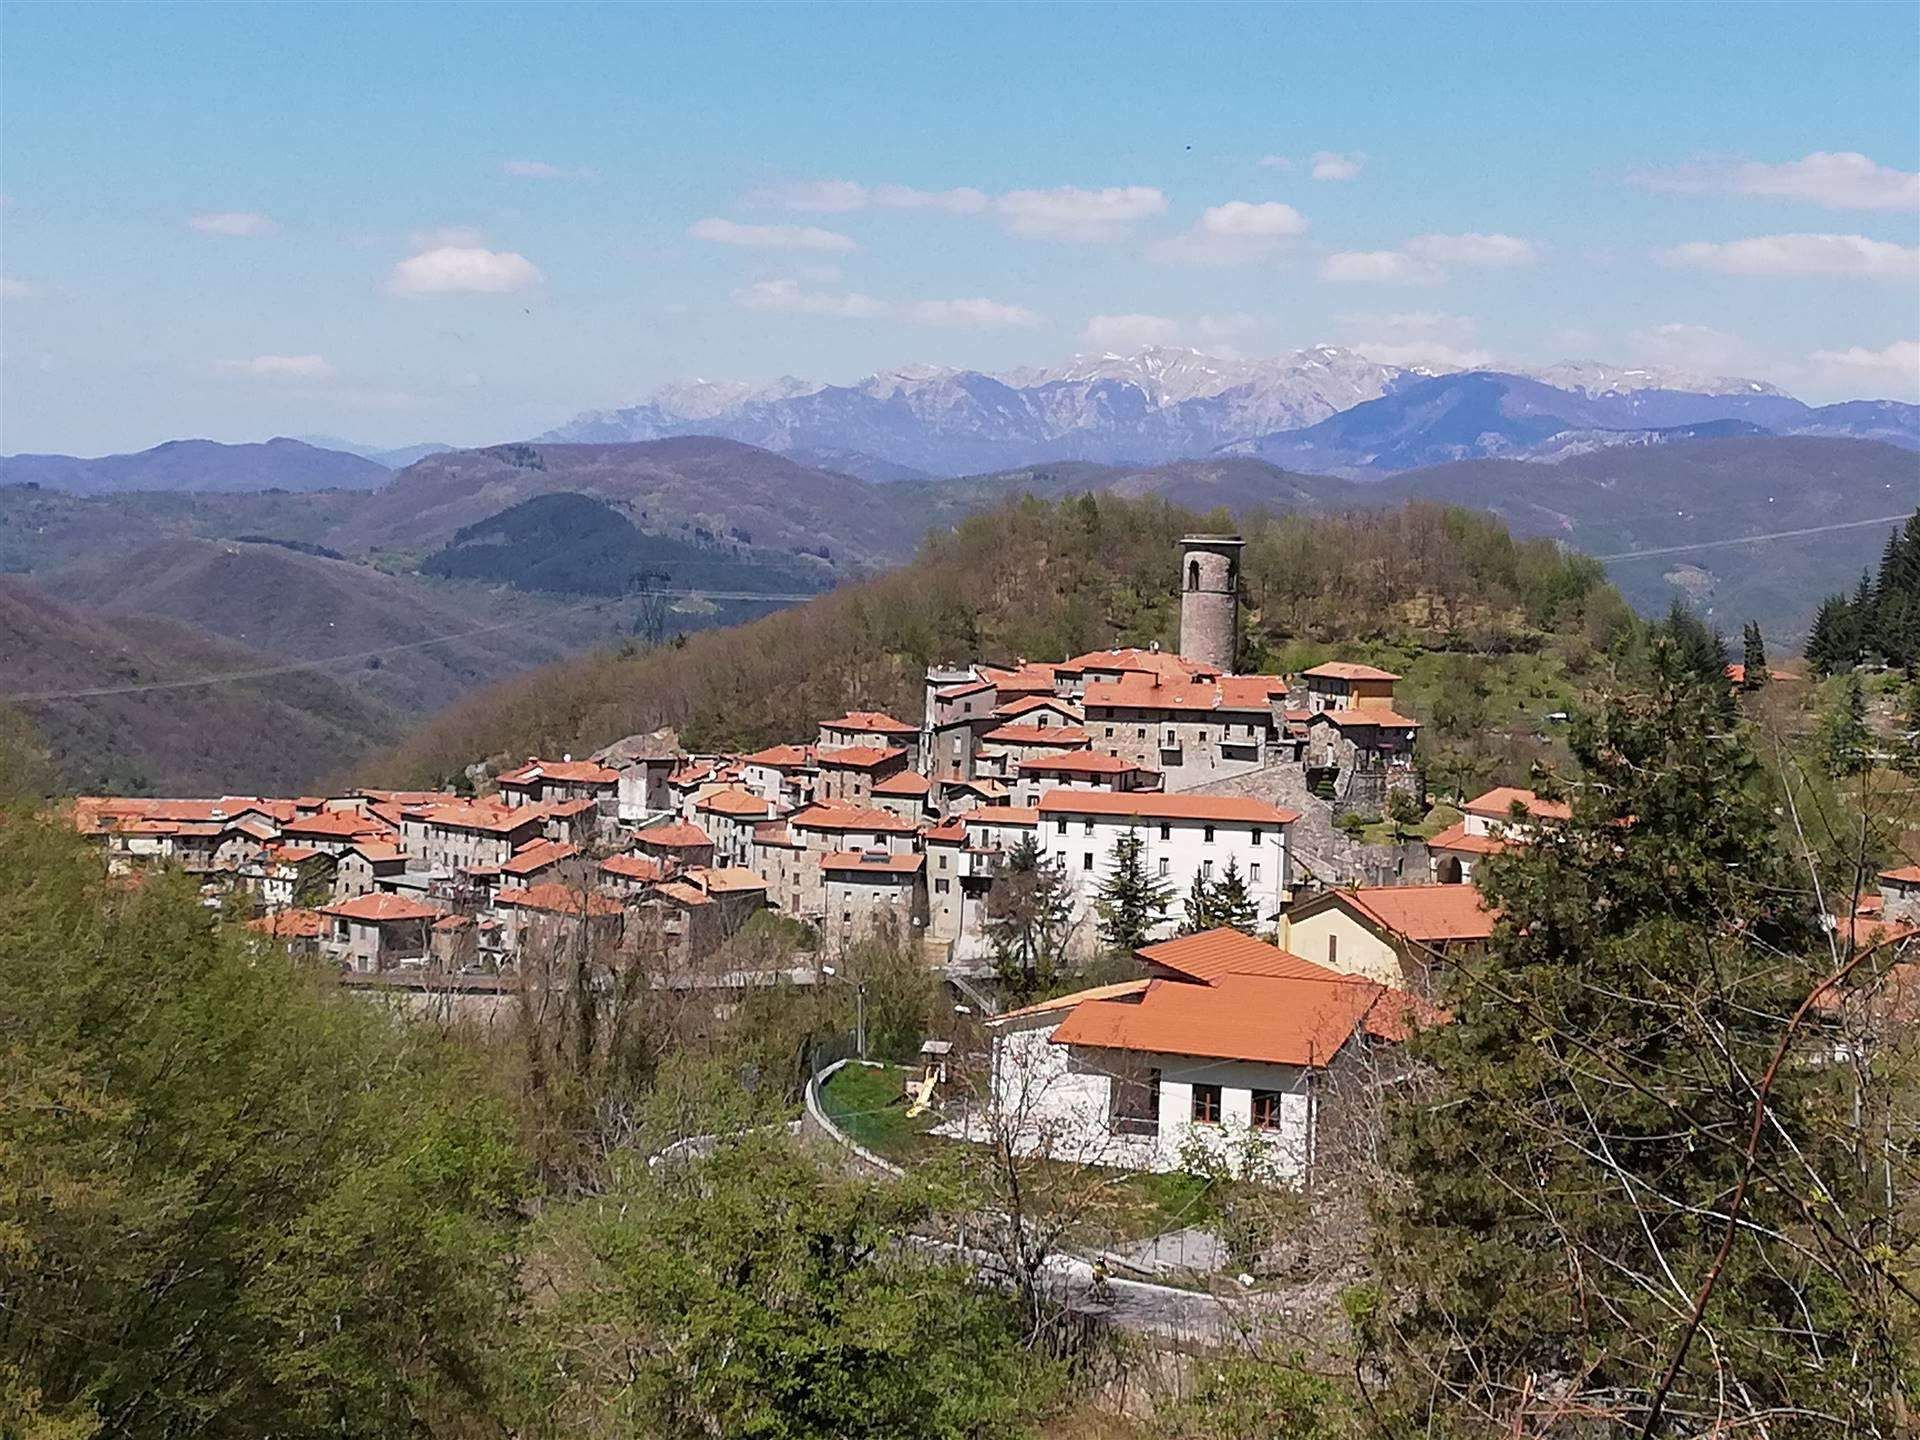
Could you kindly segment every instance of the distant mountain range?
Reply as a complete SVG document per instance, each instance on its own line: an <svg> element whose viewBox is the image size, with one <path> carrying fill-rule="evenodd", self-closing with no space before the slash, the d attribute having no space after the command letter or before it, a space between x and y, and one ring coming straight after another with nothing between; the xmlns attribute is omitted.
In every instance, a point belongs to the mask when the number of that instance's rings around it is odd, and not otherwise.
<svg viewBox="0 0 1920 1440"><path fill-rule="evenodd" d="M1249 454L1294 469L1368 480L1437 462L1492 457L1555 460L1601 448L1733 434L1867 438L1920 449L1920 407L1889 401L1859 401L1815 408L1757 380L1570 361L1530 375L1490 371L1443 374L1376 363L1350 350L1321 346L1269 360L1226 359L1168 347L1074 359L1065 366L992 373L919 366L875 375L850 386L815 385L789 377L761 386L703 380L669 385L633 408L586 413L537 438L547 442L618 442L701 434L730 438L878 481L978 473L1065 460L1148 465L1225 453Z"/></svg>
<svg viewBox="0 0 1920 1440"><path fill-rule="evenodd" d="M90 458L51 454L24 454L0 457L0 484L30 484L87 495L142 491L251 492L270 490L374 489L392 478L389 468L358 455L322 448L291 438L279 437L260 443L228 444L200 439L170 441L141 452Z"/></svg>

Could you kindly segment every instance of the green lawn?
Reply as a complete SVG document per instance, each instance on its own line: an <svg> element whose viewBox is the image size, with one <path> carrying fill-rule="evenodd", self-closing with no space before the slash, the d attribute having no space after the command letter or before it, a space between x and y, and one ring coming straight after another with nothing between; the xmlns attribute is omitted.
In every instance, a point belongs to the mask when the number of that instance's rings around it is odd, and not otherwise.
<svg viewBox="0 0 1920 1440"><path fill-rule="evenodd" d="M919 1071L890 1066L870 1067L854 1063L846 1064L821 1089L822 1107L835 1124L858 1143L887 1158L903 1163L921 1157L937 1142L926 1133L940 1117L932 1110L910 1120L906 1114L910 1101L905 1097L904 1084L909 1075L918 1077Z"/></svg>
<svg viewBox="0 0 1920 1440"><path fill-rule="evenodd" d="M1419 825L1407 827L1404 834L1407 839L1428 839L1461 820L1461 812L1452 806L1443 803L1434 805ZM1395 830L1392 822L1384 819L1365 828L1360 835L1361 842L1371 845L1390 845L1396 842Z"/></svg>

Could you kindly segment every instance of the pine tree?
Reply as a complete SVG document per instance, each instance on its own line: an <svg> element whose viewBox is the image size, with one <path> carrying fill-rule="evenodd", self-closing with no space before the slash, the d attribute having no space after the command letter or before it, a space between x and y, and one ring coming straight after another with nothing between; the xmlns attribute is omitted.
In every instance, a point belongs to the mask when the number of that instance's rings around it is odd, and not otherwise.
<svg viewBox="0 0 1920 1440"><path fill-rule="evenodd" d="M1855 658L1855 663L1881 651L1877 606L1878 596L1870 573L1864 569L1848 607L1850 621L1849 650Z"/></svg>
<svg viewBox="0 0 1920 1440"><path fill-rule="evenodd" d="M1898 768L1909 777L1920 776L1920 676L1910 676L1904 686L1903 727L1896 751Z"/></svg>
<svg viewBox="0 0 1920 1440"><path fill-rule="evenodd" d="M1249 934L1258 932L1262 922L1260 908L1249 892L1235 860L1230 857L1221 878L1212 889L1211 908L1214 925L1234 928Z"/></svg>
<svg viewBox="0 0 1920 1440"><path fill-rule="evenodd" d="M997 871L989 895L984 929L993 950L997 976L1019 996L1030 995L1052 984L1061 967L1071 926L1071 902L1062 864L1041 854L1033 840L1025 839L1005 856Z"/></svg>
<svg viewBox="0 0 1920 1440"><path fill-rule="evenodd" d="M1196 933L1217 927L1220 922L1216 917L1213 887L1203 872L1196 871L1193 881L1184 903L1184 921L1182 927L1182 934Z"/></svg>
<svg viewBox="0 0 1920 1440"><path fill-rule="evenodd" d="M1849 638L1853 627L1849 603L1843 595L1832 595L1823 601L1816 613L1810 631L1805 654L1815 673L1824 676L1835 674L1851 668L1858 661Z"/></svg>
<svg viewBox="0 0 1920 1440"><path fill-rule="evenodd" d="M1806 1434L1890 1434L1898 1361L1887 1346L1832 1347L1831 1336L1873 1334L1903 1302L1872 1276L1878 1262L1857 1243L1901 1203L1859 1166L1844 1133L1851 1080L1822 1062L1817 1027L1775 1072L1767 1071L1788 1021L1818 985L1825 966L1807 883L1775 836L1772 789L1741 723L1728 732L1710 692L1663 639L1655 644L1647 693L1608 700L1572 736L1581 773L1571 821L1487 861L1481 884L1502 918L1486 953L1449 970L1441 996L1452 1020L1415 1036L1414 1054L1430 1068L1431 1085L1388 1101L1395 1185L1382 1186L1376 1254L1384 1286L1378 1320L1362 1315L1362 1334L1394 1381L1377 1399L1383 1434L1698 1434L1716 1428L1760 1431L1786 1412L1827 1417ZM1772 1073L1753 1164L1769 1180L1742 1189L1737 1244L1721 1258L1730 1200L1747 1169L1756 1080ZM1708 1275L1715 1283L1700 1326L1689 1319ZM1810 1239L1830 1221L1846 1230L1840 1245Z"/></svg>
<svg viewBox="0 0 1920 1440"><path fill-rule="evenodd" d="M1763 636L1757 621L1748 621L1743 629L1743 688L1750 691L1759 689L1767 683L1770 677Z"/></svg>
<svg viewBox="0 0 1920 1440"><path fill-rule="evenodd" d="M1872 738L1866 722L1866 705L1861 680L1858 674L1849 674L1834 705L1822 720L1820 739L1822 762L1828 774L1836 779L1864 774L1871 764Z"/></svg>
<svg viewBox="0 0 1920 1440"><path fill-rule="evenodd" d="M1102 940L1112 953L1126 956L1147 943L1153 933L1166 919L1171 889L1148 872L1145 842L1137 829L1130 829L1114 845L1112 871L1099 889L1096 906Z"/></svg>

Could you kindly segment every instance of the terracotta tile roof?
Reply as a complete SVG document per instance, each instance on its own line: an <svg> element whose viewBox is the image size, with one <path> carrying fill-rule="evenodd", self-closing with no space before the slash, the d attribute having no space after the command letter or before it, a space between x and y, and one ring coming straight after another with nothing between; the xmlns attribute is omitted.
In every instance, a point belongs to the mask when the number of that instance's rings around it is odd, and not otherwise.
<svg viewBox="0 0 1920 1440"><path fill-rule="evenodd" d="M470 917L456 914L446 916L434 923L432 929L439 933L452 933L474 927L474 920Z"/></svg>
<svg viewBox="0 0 1920 1440"><path fill-rule="evenodd" d="M1069 1009L1083 1002L1097 1000L1114 1000L1143 994L1154 981L1142 978L1087 988L999 1013L986 1020L987 1026L996 1026L1008 1020Z"/></svg>
<svg viewBox="0 0 1920 1440"><path fill-rule="evenodd" d="M796 828L830 831L864 831L902 833L915 833L918 827L914 822L882 809L849 805L833 802L817 802L800 810L788 818L788 823Z"/></svg>
<svg viewBox="0 0 1920 1440"><path fill-rule="evenodd" d="M246 928L256 933L279 939L319 938L327 928L325 918L315 909L289 908L246 921Z"/></svg>
<svg viewBox="0 0 1920 1440"><path fill-rule="evenodd" d="M1090 652L1059 663L1055 671L1071 676L1087 673L1122 673L1129 672L1160 676L1166 679L1215 677L1220 673L1217 669L1170 652L1129 647Z"/></svg>
<svg viewBox="0 0 1920 1440"><path fill-rule="evenodd" d="M1326 662L1302 672L1306 677L1352 680L1363 680L1396 682L1402 678L1398 674L1366 664L1349 662Z"/></svg>
<svg viewBox="0 0 1920 1440"><path fill-rule="evenodd" d="M1428 850L1446 850L1479 855L1497 854L1506 850L1506 842L1496 837L1471 834L1466 830L1464 822L1457 822L1426 840Z"/></svg>
<svg viewBox="0 0 1920 1440"><path fill-rule="evenodd" d="M313 847L294 844L280 844L267 849L264 857L269 863L297 865L330 853Z"/></svg>
<svg viewBox="0 0 1920 1440"><path fill-rule="evenodd" d="M722 789L709 794L696 803L695 811L737 817L767 817L770 809L769 803L762 797L744 790Z"/></svg>
<svg viewBox="0 0 1920 1440"><path fill-rule="evenodd" d="M408 811L411 817L433 826L502 834L540 823L539 807L526 806L510 808L490 802L456 802L421 807Z"/></svg>
<svg viewBox="0 0 1920 1440"><path fill-rule="evenodd" d="M946 687L935 692L935 698L941 700L952 700L982 691L996 688L991 682L980 678Z"/></svg>
<svg viewBox="0 0 1920 1440"><path fill-rule="evenodd" d="M991 802L1002 800L1008 794L1007 787L999 781L988 777L948 780L941 782L943 791L953 794L971 792L987 799Z"/></svg>
<svg viewBox="0 0 1920 1440"><path fill-rule="evenodd" d="M1109 792L1056 789L1041 795L1037 809L1043 814L1070 814L1149 819L1173 819L1208 820L1265 825L1284 825L1299 819L1299 813L1246 797L1198 794L1164 794L1153 792Z"/></svg>
<svg viewBox="0 0 1920 1440"><path fill-rule="evenodd" d="M964 816L955 816L936 825L929 826L921 832L924 842L931 844L957 844L964 843L966 838L966 822Z"/></svg>
<svg viewBox="0 0 1920 1440"><path fill-rule="evenodd" d="M1139 959L1207 983L1229 974L1240 974L1333 981L1343 978L1342 974L1240 931L1225 926L1144 946L1135 952Z"/></svg>
<svg viewBox="0 0 1920 1440"><path fill-rule="evenodd" d="M1228 973L1212 985L1155 979L1136 1001L1090 1000L1075 1007L1052 1033L1051 1043L1318 1068L1328 1065L1357 1032L1368 1031L1394 1039L1406 1033L1405 999L1393 1007L1395 1014L1377 1026L1368 1024L1369 1015L1391 991L1375 983L1354 979L1326 980Z"/></svg>
<svg viewBox="0 0 1920 1440"><path fill-rule="evenodd" d="M389 829L381 820L355 811L339 810L298 817L282 824L282 832L287 836L308 839L318 838L340 840L389 835Z"/></svg>
<svg viewBox="0 0 1920 1440"><path fill-rule="evenodd" d="M651 892L653 896L666 899L685 906L705 906L714 903L711 897L704 891L683 881L675 879L656 885Z"/></svg>
<svg viewBox="0 0 1920 1440"><path fill-rule="evenodd" d="M753 828L753 840L756 845L797 849L804 847L792 836L787 820L783 818L758 823Z"/></svg>
<svg viewBox="0 0 1920 1440"><path fill-rule="evenodd" d="M406 859L406 851L386 838L367 838L353 841L349 848L372 863L382 863Z"/></svg>
<svg viewBox="0 0 1920 1440"><path fill-rule="evenodd" d="M1857 914L1852 916L1837 918L1833 929L1841 944L1859 948L1870 946L1894 944L1920 932L1920 928L1908 923L1891 922L1878 915Z"/></svg>
<svg viewBox="0 0 1920 1440"><path fill-rule="evenodd" d="M925 796L931 788L931 780L916 771L904 771L879 781L872 788L872 794L906 797L916 797Z"/></svg>
<svg viewBox="0 0 1920 1440"><path fill-rule="evenodd" d="M1527 817L1539 820L1565 821L1571 819L1571 807L1566 802L1545 800L1532 790L1514 787L1496 787L1466 802L1461 808L1467 813L1486 818L1509 819L1516 804Z"/></svg>
<svg viewBox="0 0 1920 1440"><path fill-rule="evenodd" d="M817 762L824 767L831 766L865 770L877 768L904 759L906 753L904 749L897 747L854 746L841 748L816 748L815 755Z"/></svg>
<svg viewBox="0 0 1920 1440"><path fill-rule="evenodd" d="M455 800L456 796L450 792L439 790L397 790L362 787L352 793L372 801L401 805L429 804Z"/></svg>
<svg viewBox="0 0 1920 1440"><path fill-rule="evenodd" d="M1342 729L1353 728L1422 728L1422 722L1384 707L1363 706L1324 710L1314 713L1309 723L1330 723Z"/></svg>
<svg viewBox="0 0 1920 1440"><path fill-rule="evenodd" d="M769 883L757 873L743 867L696 867L689 870L680 878L709 894L733 894L766 891Z"/></svg>
<svg viewBox="0 0 1920 1440"><path fill-rule="evenodd" d="M873 733L903 736L914 736L918 734L918 727L899 720L883 712L873 711L849 711L844 715L821 722L821 729L850 731L856 733Z"/></svg>
<svg viewBox="0 0 1920 1440"><path fill-rule="evenodd" d="M642 828L635 833L634 844L649 849L681 849L710 846L714 843L705 831L685 822L670 822Z"/></svg>
<svg viewBox="0 0 1920 1440"><path fill-rule="evenodd" d="M1733 662L1726 667L1727 678L1737 686L1746 684L1746 668L1743 662ZM1796 681L1803 678L1797 674L1769 668L1767 672L1769 681Z"/></svg>
<svg viewBox="0 0 1920 1440"><path fill-rule="evenodd" d="M1115 776L1125 774L1158 774L1123 758L1101 752L1084 751L1022 759L1018 767L1022 774L1106 775Z"/></svg>
<svg viewBox="0 0 1920 1440"><path fill-rule="evenodd" d="M1384 928L1415 941L1436 942L1465 939L1486 939L1491 936L1498 913L1487 908L1476 886L1457 884L1453 885L1413 885L1351 888L1329 892Z"/></svg>
<svg viewBox="0 0 1920 1440"><path fill-rule="evenodd" d="M1287 686L1279 676L1259 676L1157 680L1151 676L1128 675L1115 682L1088 680L1083 700L1089 712L1096 707L1177 711L1184 713L1239 712L1270 712L1274 696L1284 696Z"/></svg>
<svg viewBox="0 0 1920 1440"><path fill-rule="evenodd" d="M599 869L603 873L627 880L651 882L663 879L670 873L666 864L660 858L631 854L619 854L600 861Z"/></svg>
<svg viewBox="0 0 1920 1440"><path fill-rule="evenodd" d="M849 851L828 853L822 857L822 868L830 872L889 873L899 875L915 874L924 866L925 854L917 853L905 854Z"/></svg>
<svg viewBox="0 0 1920 1440"><path fill-rule="evenodd" d="M996 689L1007 694L1052 693L1056 684L1055 667L1049 664L1027 663L1015 669L996 666L980 666L980 674L992 681Z"/></svg>
<svg viewBox="0 0 1920 1440"><path fill-rule="evenodd" d="M1083 708L1070 701L1049 695L1030 695L995 707L992 715L1010 719L1040 710L1050 710L1076 722L1084 718Z"/></svg>
<svg viewBox="0 0 1920 1440"><path fill-rule="evenodd" d="M499 866L503 873L517 877L526 877L581 854L580 846L568 842L549 840L538 840L524 845Z"/></svg>
<svg viewBox="0 0 1920 1440"><path fill-rule="evenodd" d="M522 765L499 775L496 782L503 786L523 786L536 784L549 780L571 784L613 785L619 781L618 772L592 761L544 760L533 758Z"/></svg>
<svg viewBox="0 0 1920 1440"><path fill-rule="evenodd" d="M1892 882L1896 884L1920 884L1920 865L1909 865L1881 872L1878 877L1882 882Z"/></svg>
<svg viewBox="0 0 1920 1440"><path fill-rule="evenodd" d="M1088 731L1078 726L1052 726L1004 724L982 735L983 742L1012 745L1043 745L1066 749L1083 748L1092 742Z"/></svg>
<svg viewBox="0 0 1920 1440"><path fill-rule="evenodd" d="M402 895L380 892L362 895L320 907L320 913L348 919L372 922L421 921L437 919L445 913L440 907L424 903Z"/></svg>
<svg viewBox="0 0 1920 1440"><path fill-rule="evenodd" d="M594 892L555 882L547 882L521 888L504 887L493 896L496 908L513 908L567 916L599 918L620 915L624 909L618 901Z"/></svg>
<svg viewBox="0 0 1920 1440"><path fill-rule="evenodd" d="M958 818L969 824L996 826L1037 826L1039 814L1038 807L1018 806L987 806L966 812Z"/></svg>
<svg viewBox="0 0 1920 1440"><path fill-rule="evenodd" d="M226 828L227 832L243 834L257 840L268 840L274 838L278 832L277 824L265 816L250 813L246 817L229 823Z"/></svg>
<svg viewBox="0 0 1920 1440"><path fill-rule="evenodd" d="M741 757L742 765L756 765L778 769L801 769L813 764L813 746L782 744L769 747Z"/></svg>

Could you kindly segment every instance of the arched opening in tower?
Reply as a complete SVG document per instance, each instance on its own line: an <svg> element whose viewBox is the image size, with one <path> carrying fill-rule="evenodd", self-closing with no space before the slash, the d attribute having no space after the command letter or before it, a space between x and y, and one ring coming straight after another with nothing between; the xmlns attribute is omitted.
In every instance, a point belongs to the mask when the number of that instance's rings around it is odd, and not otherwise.
<svg viewBox="0 0 1920 1440"><path fill-rule="evenodd" d="M1190 560L1189 567L1187 588L1191 591L1197 591L1200 587L1200 571L1197 560Z"/></svg>

